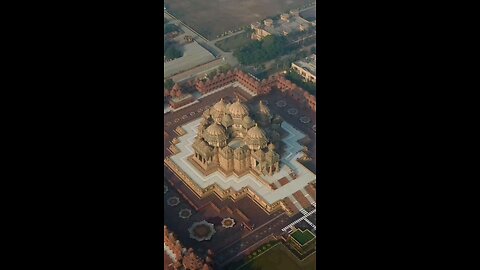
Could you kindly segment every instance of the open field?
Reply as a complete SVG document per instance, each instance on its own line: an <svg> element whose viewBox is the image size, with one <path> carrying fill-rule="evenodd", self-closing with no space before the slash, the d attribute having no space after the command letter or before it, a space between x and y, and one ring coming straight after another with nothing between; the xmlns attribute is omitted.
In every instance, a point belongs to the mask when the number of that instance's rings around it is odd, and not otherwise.
<svg viewBox="0 0 480 270"><path fill-rule="evenodd" d="M263 20L264 18L274 16L293 9L302 7L313 0L214 0L204 1L206 0L164 0L167 11L201 34L208 39L211 40L223 33L243 27L257 21Z"/></svg>
<svg viewBox="0 0 480 270"><path fill-rule="evenodd" d="M238 270L268 270L272 269L279 270L312 270L316 269L316 261L315 255L310 256L302 261L298 260L283 244L278 244L272 248L249 263L237 269Z"/></svg>
<svg viewBox="0 0 480 270"><path fill-rule="evenodd" d="M300 16L309 21L313 21L316 20L316 10L315 8L311 8L311 9L306 10L300 13Z"/></svg>
<svg viewBox="0 0 480 270"><path fill-rule="evenodd" d="M219 41L214 44L222 50L226 52L232 52L239 48L244 46L250 42L253 42L250 38L250 34L245 32L244 33L238 34L234 36L229 37Z"/></svg>
<svg viewBox="0 0 480 270"><path fill-rule="evenodd" d="M211 53L196 42L184 44L181 49L183 52L183 56L175 59L168 62L164 63L164 78L167 78L175 74L186 71L190 69L200 65L214 60L215 58Z"/></svg>

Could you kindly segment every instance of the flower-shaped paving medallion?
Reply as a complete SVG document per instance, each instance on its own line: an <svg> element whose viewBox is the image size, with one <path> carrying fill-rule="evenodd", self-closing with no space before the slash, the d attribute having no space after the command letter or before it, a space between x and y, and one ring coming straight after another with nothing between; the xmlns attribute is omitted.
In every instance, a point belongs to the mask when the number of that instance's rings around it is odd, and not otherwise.
<svg viewBox="0 0 480 270"><path fill-rule="evenodd" d="M177 197L171 197L167 200L167 204L170 206L175 206L179 204L180 203L180 199Z"/></svg>
<svg viewBox="0 0 480 270"><path fill-rule="evenodd" d="M190 238L200 241L210 240L211 238L215 233L214 225L203 220L204 221L193 223L191 227L188 229L190 236Z"/></svg>
<svg viewBox="0 0 480 270"><path fill-rule="evenodd" d="M191 210L189 209L183 209L179 211L179 217L183 219L188 219L192 214Z"/></svg>
<svg viewBox="0 0 480 270"><path fill-rule="evenodd" d="M230 218L224 218L221 223L222 223L222 227L227 228L232 228L235 224L235 223L234 219Z"/></svg>

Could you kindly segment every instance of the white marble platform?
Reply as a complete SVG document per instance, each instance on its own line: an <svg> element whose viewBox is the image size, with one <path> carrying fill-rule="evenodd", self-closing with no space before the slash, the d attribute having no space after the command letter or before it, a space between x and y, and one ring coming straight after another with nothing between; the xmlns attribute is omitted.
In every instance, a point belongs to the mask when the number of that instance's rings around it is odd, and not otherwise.
<svg viewBox="0 0 480 270"><path fill-rule="evenodd" d="M186 134L178 138L180 142L176 146L181 152L170 157L172 161L176 164L194 181L203 189L215 183L216 183L223 189L231 188L236 191L240 191L244 187L248 186L260 197L268 203L272 204L287 197L300 190L316 179L316 175L299 163L296 159L302 155L301 151L303 148L297 141L303 138L305 135L291 126L290 124L283 122L281 127L288 132L288 136L282 140L287 145L286 153L282 158L280 171L272 176L262 176L269 184L289 175L289 167L293 169L297 176L296 179L277 189L273 190L258 180L250 174L245 175L240 178L234 175L226 177L221 172L215 172L205 177L187 158L194 153L192 146L198 125L200 124L201 118L195 120L186 124L182 127L186 132Z"/></svg>

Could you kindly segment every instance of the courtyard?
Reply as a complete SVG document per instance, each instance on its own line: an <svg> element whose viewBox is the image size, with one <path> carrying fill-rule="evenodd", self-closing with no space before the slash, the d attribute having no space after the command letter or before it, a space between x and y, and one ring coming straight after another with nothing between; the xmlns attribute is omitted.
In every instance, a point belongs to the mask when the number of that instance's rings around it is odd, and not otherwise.
<svg viewBox="0 0 480 270"><path fill-rule="evenodd" d="M282 211L278 211L271 214L267 213L251 199L247 197L235 202L229 199L221 200L214 194L201 199L165 166L164 183L164 196L165 224L173 231L184 246L194 248L200 256L205 255L207 249L212 249L215 253L215 259L218 266L223 267L234 261L244 259L251 249L269 239L273 235L281 235L283 227L300 218L303 214L299 212L290 218ZM199 118L205 109L211 106L221 97L232 102L238 93L247 104L258 104L258 100L264 100L273 113L279 113L292 128L302 134L309 136L314 133L313 127L316 122L315 114L277 91L273 91L268 96L258 96L254 97L238 87L227 87L226 89L204 96L196 103L177 111L171 111L165 115L165 130L168 140L178 136L173 130L180 126L193 125ZM198 241L190 237L189 230L194 223L203 221L213 224L215 231L210 240ZM224 226L223 221L229 218L234 220L232 227ZM303 221L295 227L312 227ZM249 230L244 227L245 222L253 226L253 230ZM311 215L308 219L316 224L315 215ZM171 155L166 146L164 154L165 157ZM315 172L315 167L304 165L310 170ZM302 121L301 117L307 117L310 121ZM288 159L294 158L293 153ZM289 265L286 261L284 265Z"/></svg>

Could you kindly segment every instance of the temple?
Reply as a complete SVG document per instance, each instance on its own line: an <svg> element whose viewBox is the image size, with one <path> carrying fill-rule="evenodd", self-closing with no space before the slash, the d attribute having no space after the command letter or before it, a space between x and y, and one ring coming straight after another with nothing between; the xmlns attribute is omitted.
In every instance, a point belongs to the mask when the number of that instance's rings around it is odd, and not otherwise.
<svg viewBox="0 0 480 270"><path fill-rule="evenodd" d="M238 175L242 175L249 172L253 172L259 175L272 175L279 171L280 165L280 156L275 150L280 138L280 127L283 120L278 116L273 116L267 106L260 100L258 112L251 116L248 107L237 99L235 102L231 104L226 102L222 99L211 108L203 113L203 118L199 125L196 138L192 146L194 153L191 160L205 175L217 170L222 171L226 176L234 173Z"/></svg>

